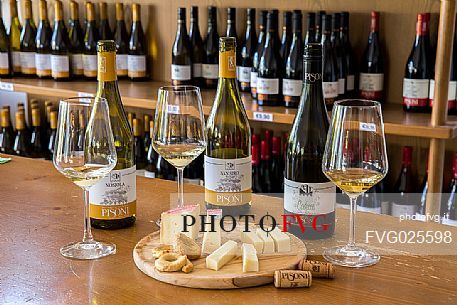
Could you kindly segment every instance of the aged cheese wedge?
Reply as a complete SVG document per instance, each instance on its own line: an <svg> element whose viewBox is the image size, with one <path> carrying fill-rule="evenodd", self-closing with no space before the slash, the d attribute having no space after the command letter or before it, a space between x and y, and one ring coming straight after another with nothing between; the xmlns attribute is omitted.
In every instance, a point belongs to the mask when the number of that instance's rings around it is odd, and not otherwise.
<svg viewBox="0 0 457 305"><path fill-rule="evenodd" d="M263 251L263 245L264 243L262 239L258 236L257 236L256 232L252 231L246 232L242 231L241 233L241 237L240 238L242 243L252 244L257 252L258 253L262 253Z"/></svg>
<svg viewBox="0 0 457 305"><path fill-rule="evenodd" d="M291 249L290 238L287 234L283 232L277 227L272 231L268 234L273 238L275 247L275 251L281 253L285 252L289 252Z"/></svg>
<svg viewBox="0 0 457 305"><path fill-rule="evenodd" d="M220 247L206 258L206 268L218 271L221 268L231 260L236 257L237 251L237 244L234 240L229 240Z"/></svg>
<svg viewBox="0 0 457 305"><path fill-rule="evenodd" d="M191 205L189 206L185 206L182 208L175 209L163 212L161 216L160 242L165 245L171 245L175 244L176 236L181 232L187 236L193 239L197 238L200 225L199 219L200 209L200 205ZM184 228L184 215L192 215L195 219L195 224L191 227L188 228L188 232L183 232ZM190 224L190 216L188 220Z"/></svg>
<svg viewBox="0 0 457 305"><path fill-rule="evenodd" d="M264 254L268 254L276 252L275 251L275 246L274 241L270 234L268 234L260 228L257 228L256 231L257 236L261 238L263 242L263 249L262 253Z"/></svg>
<svg viewBox="0 0 457 305"><path fill-rule="evenodd" d="M259 271L259 263L256 250L254 246L255 245L244 243L243 242L242 246L243 272L255 272Z"/></svg>
<svg viewBox="0 0 457 305"><path fill-rule="evenodd" d="M207 209L207 215L205 231L203 236L202 249L202 254L208 254L212 253L221 246L221 231L219 223L222 216L222 209ZM214 232L210 232L209 218L211 215L215 215L214 228Z"/></svg>

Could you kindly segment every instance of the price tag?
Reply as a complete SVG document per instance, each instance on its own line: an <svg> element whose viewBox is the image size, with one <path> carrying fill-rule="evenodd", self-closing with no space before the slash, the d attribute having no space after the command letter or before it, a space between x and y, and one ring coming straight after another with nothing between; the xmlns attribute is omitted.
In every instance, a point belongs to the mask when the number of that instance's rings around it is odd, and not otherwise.
<svg viewBox="0 0 457 305"><path fill-rule="evenodd" d="M168 105L168 113L171 114L180 114L180 106L178 105Z"/></svg>
<svg viewBox="0 0 457 305"><path fill-rule="evenodd" d="M273 122L273 115L272 113L258 112L253 112L253 119L258 121L262 121Z"/></svg>
<svg viewBox="0 0 457 305"><path fill-rule="evenodd" d="M371 123L359 122L359 130L364 131L372 132L376 132L376 125L373 123Z"/></svg>
<svg viewBox="0 0 457 305"><path fill-rule="evenodd" d="M2 82L0 82L0 90L9 91L14 91L14 87L12 83Z"/></svg>
<svg viewBox="0 0 457 305"><path fill-rule="evenodd" d="M94 94L83 92L78 92L78 97L94 97Z"/></svg>

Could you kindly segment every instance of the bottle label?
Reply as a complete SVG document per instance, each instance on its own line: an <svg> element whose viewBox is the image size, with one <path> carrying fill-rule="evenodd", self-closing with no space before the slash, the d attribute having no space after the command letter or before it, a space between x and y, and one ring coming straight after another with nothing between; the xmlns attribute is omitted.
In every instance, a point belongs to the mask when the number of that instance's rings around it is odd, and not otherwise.
<svg viewBox="0 0 457 305"><path fill-rule="evenodd" d="M338 81L334 82L324 82L322 83L323 89L323 94L325 99L330 98L336 98L338 95Z"/></svg>
<svg viewBox="0 0 457 305"><path fill-rule="evenodd" d="M236 59L235 50L227 50L229 51L224 51L219 53L219 67L220 65L219 73L219 77L223 78L227 78L236 79L237 75L236 74L237 70L236 65Z"/></svg>
<svg viewBox="0 0 457 305"><path fill-rule="evenodd" d="M131 78L135 78L146 77L146 70L147 72L146 65L146 56L144 55L128 55L128 76Z"/></svg>
<svg viewBox="0 0 457 305"><path fill-rule="evenodd" d="M360 73L359 87L360 91L360 96L365 99L377 100L382 98L383 91L384 75L383 73Z"/></svg>
<svg viewBox="0 0 457 305"><path fill-rule="evenodd" d="M20 56L21 72L24 74L36 74L36 70L35 53L33 52L20 52Z"/></svg>
<svg viewBox="0 0 457 305"><path fill-rule="evenodd" d="M189 65L176 65L172 64L171 67L171 76L172 80L183 80L181 81L190 80L191 78L191 66Z"/></svg>
<svg viewBox="0 0 457 305"><path fill-rule="evenodd" d="M213 205L226 206L235 206L247 204L251 202L252 176L252 156L236 159L224 159L212 158L205 155L204 160L205 201Z"/></svg>
<svg viewBox="0 0 457 305"><path fill-rule="evenodd" d="M121 219L133 216L136 214L136 166L134 166L129 168L120 170L113 170L90 189L89 193L90 211L90 218L108 220Z"/></svg>
<svg viewBox="0 0 457 305"><path fill-rule="evenodd" d="M357 211L367 212L377 214L381 214L381 207L363 207L358 205L357 207Z"/></svg>
<svg viewBox="0 0 457 305"><path fill-rule="evenodd" d="M284 181L284 209L291 213L307 215L313 215L328 214L335 211L336 199L336 186L332 182L316 183L304 183L292 181L285 178Z"/></svg>
<svg viewBox="0 0 457 305"><path fill-rule="evenodd" d="M116 67L117 75L120 76L127 76L128 74L128 55L126 54L116 54Z"/></svg>
<svg viewBox="0 0 457 305"><path fill-rule="evenodd" d="M6 52L0 52L0 74L4 75L9 73L9 62L8 53Z"/></svg>
<svg viewBox="0 0 457 305"><path fill-rule="evenodd" d="M83 54L83 58L84 76L87 77L96 77L97 75L97 55L93 55Z"/></svg>
<svg viewBox="0 0 457 305"><path fill-rule="evenodd" d="M218 79L219 72L218 71L218 65L216 64L202 64L202 72L203 78L208 79Z"/></svg>
<svg viewBox="0 0 457 305"><path fill-rule="evenodd" d="M338 93L339 95L343 95L345 92L346 86L345 81L346 83L346 79L344 78L342 79L338 79Z"/></svg>
<svg viewBox="0 0 457 305"><path fill-rule="evenodd" d="M257 91L257 86L258 72L255 72L251 71L250 76L250 83L251 91L254 93L258 92Z"/></svg>
<svg viewBox="0 0 457 305"><path fill-rule="evenodd" d="M70 76L69 59L68 55L51 55L51 63L52 77L55 78L66 78Z"/></svg>
<svg viewBox="0 0 457 305"><path fill-rule="evenodd" d="M347 91L353 91L355 87L355 76L353 75L347 75L347 81L346 79L347 85Z"/></svg>
<svg viewBox="0 0 457 305"><path fill-rule="evenodd" d="M429 85L430 81L427 79L408 79L404 78L403 83L403 104L407 106L421 106L419 107L427 106L428 102L429 94Z"/></svg>
<svg viewBox="0 0 457 305"><path fill-rule="evenodd" d="M442 219L442 224L453 226L457 226L457 220L452 220L448 218L444 217Z"/></svg>
<svg viewBox="0 0 457 305"><path fill-rule="evenodd" d="M238 81L241 82L249 84L251 80L251 72L252 68L250 67L243 67L241 66L237 68L239 68L238 75Z"/></svg>
<svg viewBox="0 0 457 305"><path fill-rule="evenodd" d="M98 52L97 57L98 67L97 72L98 70L97 80L103 82L111 82L116 80L117 79L116 70L115 52Z"/></svg>
<svg viewBox="0 0 457 305"><path fill-rule="evenodd" d="M298 97L300 96L302 91L303 83L301 80L287 79L283 79L283 88L282 88L284 97L285 96L291 96Z"/></svg>
<svg viewBox="0 0 457 305"><path fill-rule="evenodd" d="M83 60L83 54L72 54L71 56L71 60L72 74L75 75L83 75L84 71Z"/></svg>
<svg viewBox="0 0 457 305"><path fill-rule="evenodd" d="M192 66L192 77L197 78L203 77L202 76L202 64L200 63L194 63Z"/></svg>
<svg viewBox="0 0 457 305"><path fill-rule="evenodd" d="M37 53L35 54L36 68L36 74L39 76L51 76L52 69L51 68L51 55L49 54L43 54Z"/></svg>
<svg viewBox="0 0 457 305"><path fill-rule="evenodd" d="M12 53L13 67L14 72L21 72L21 52L17 51L13 51Z"/></svg>
<svg viewBox="0 0 457 305"><path fill-rule="evenodd" d="M404 205L393 203L392 202L391 211L391 216L400 217L401 215L406 216L412 216L416 214L416 212L417 206L413 204L411 205Z"/></svg>
<svg viewBox="0 0 457 305"><path fill-rule="evenodd" d="M147 171L147 169L144 173L144 176L147 178L156 178L155 172Z"/></svg>
<svg viewBox="0 0 457 305"><path fill-rule="evenodd" d="M448 91L448 109L451 109L455 108L455 103L457 91L457 81L451 81L449 82ZM429 100L429 106L432 107L433 105L434 93L434 89L435 83L434 78L430 80Z"/></svg>
<svg viewBox="0 0 457 305"><path fill-rule="evenodd" d="M257 79L257 93L260 94L279 94L279 79L275 78L276 79L272 79L259 77Z"/></svg>

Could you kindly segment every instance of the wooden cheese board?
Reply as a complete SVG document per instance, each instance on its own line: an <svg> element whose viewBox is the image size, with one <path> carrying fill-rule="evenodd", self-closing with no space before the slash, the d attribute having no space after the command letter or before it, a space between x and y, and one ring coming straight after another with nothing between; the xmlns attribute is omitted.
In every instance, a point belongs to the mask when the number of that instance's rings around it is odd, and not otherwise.
<svg viewBox="0 0 457 305"><path fill-rule="evenodd" d="M156 269L154 265L155 260L152 255L152 249L160 245L160 233L157 231L146 236L138 242L133 251L133 256L136 266L145 274L159 281L179 286L194 288L211 289L231 289L253 287L273 283L275 270L288 269L296 269L298 262L307 257L307 250L305 244L299 239L292 234L286 233L290 236L291 242L291 251L284 253L258 254L259 264L259 271L242 273L242 261L241 254L217 271L211 270L206 268L206 256L192 261L194 265L194 269L192 273L174 272L161 272ZM235 240L241 248L240 233L242 228L237 228L231 232L223 233L222 240L222 244L228 240ZM197 243L201 244L202 236L197 239Z"/></svg>

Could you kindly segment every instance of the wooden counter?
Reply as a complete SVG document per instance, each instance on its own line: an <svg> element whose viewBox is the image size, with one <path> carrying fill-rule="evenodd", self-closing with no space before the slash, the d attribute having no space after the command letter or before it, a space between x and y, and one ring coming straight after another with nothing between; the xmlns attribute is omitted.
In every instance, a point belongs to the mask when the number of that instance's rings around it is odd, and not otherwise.
<svg viewBox="0 0 457 305"><path fill-rule="evenodd" d="M81 238L83 221L82 214L83 202L81 190L56 171L50 162L14 157L12 161L0 166L0 302L8 304L216 304L418 304L457 304L457 256L428 256L393 254L383 256L378 265L361 269L337 268L335 280L314 280L311 289L275 289L272 285L240 290L222 291L181 288L158 282L141 273L135 266L132 259L132 249L139 239L158 228L152 223L169 205L169 194L176 191L175 183L153 179L139 178L137 187L138 217L135 227L116 231L94 230L95 239L116 242L118 250L116 255L94 261L78 261L66 259L60 255L58 247ZM398 218L360 213L357 222L359 242L365 230L393 226L400 230L450 230L454 239L457 235L457 229L432 223L411 222L398 223ZM310 253L318 253L323 247L336 243L344 243L347 238L348 213L344 210L337 210L337 233L333 239L317 242L305 242ZM254 201L281 208L281 200L268 197L254 196ZM449 245L435 244L432 249L457 252L455 242ZM201 187L185 185L186 192L201 192ZM390 245L388 250L392 253L399 249L396 245Z"/></svg>

